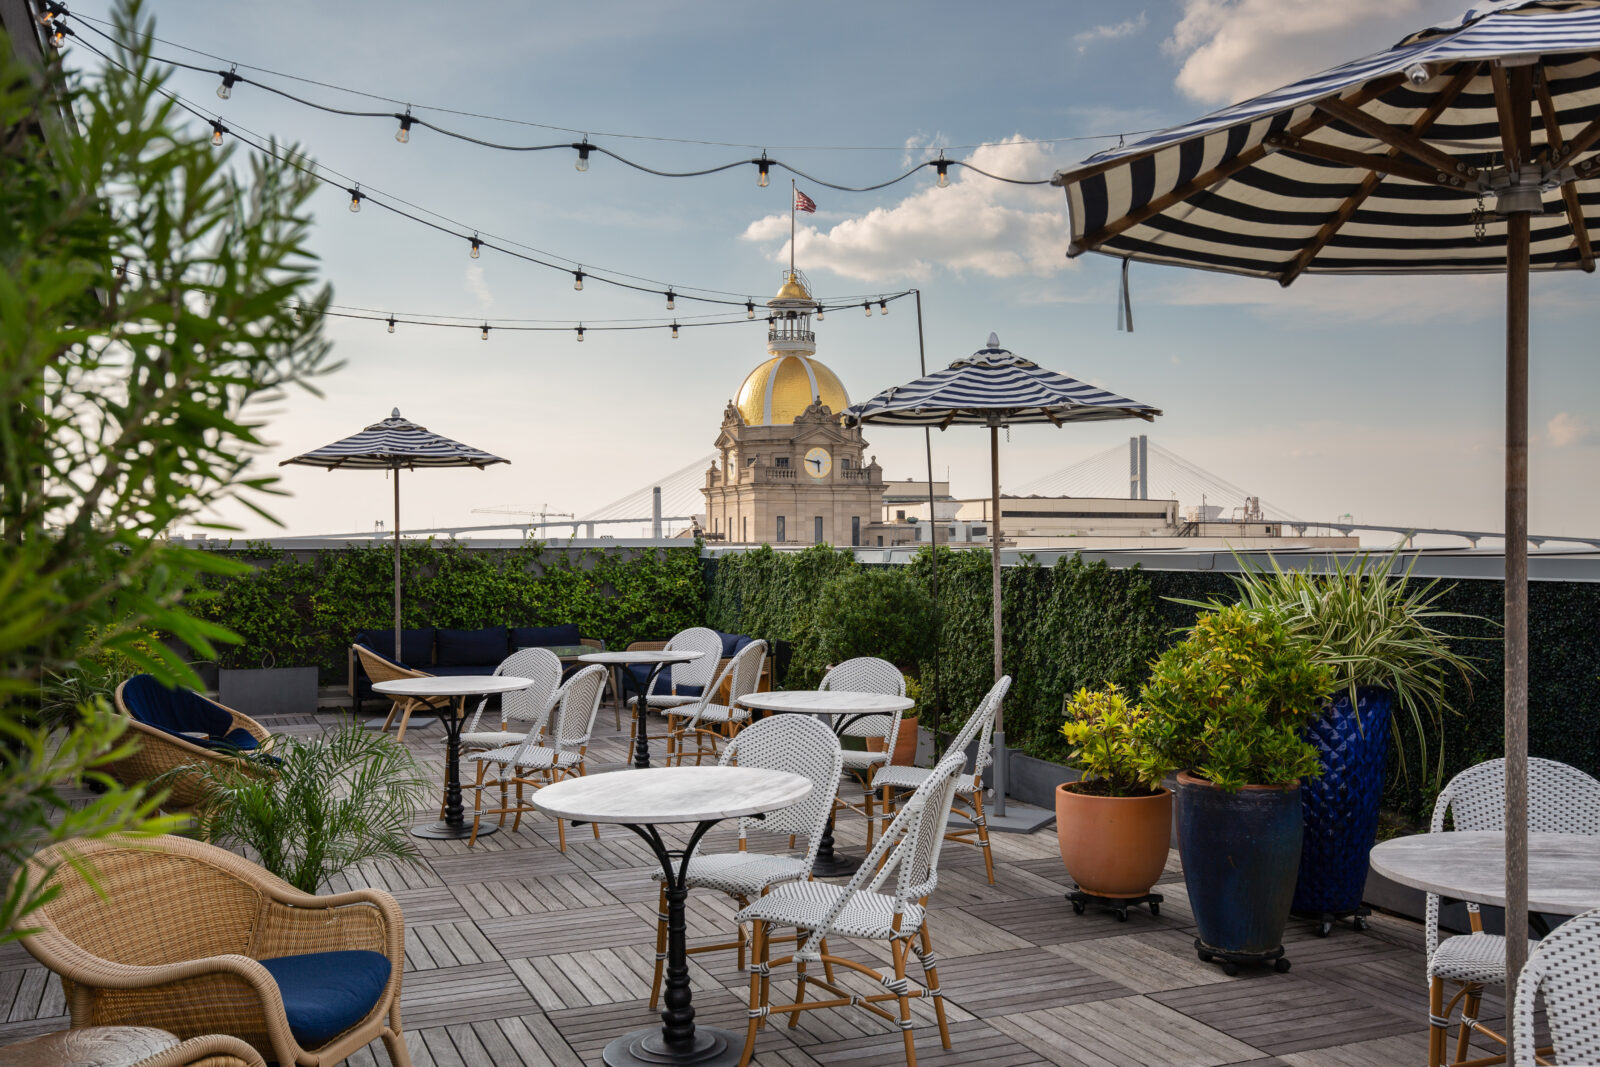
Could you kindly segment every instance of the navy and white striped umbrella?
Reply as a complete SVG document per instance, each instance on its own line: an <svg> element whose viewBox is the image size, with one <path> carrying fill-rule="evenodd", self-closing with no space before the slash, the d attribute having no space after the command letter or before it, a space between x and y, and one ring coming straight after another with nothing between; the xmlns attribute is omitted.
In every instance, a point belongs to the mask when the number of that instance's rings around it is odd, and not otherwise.
<svg viewBox="0 0 1600 1067"><path fill-rule="evenodd" d="M280 465L308 465L333 470L388 470L394 472L394 658L401 659L401 575L399 470L403 469L465 467L481 468L509 461L437 434L402 417L396 407L390 417L367 427L359 433L306 453L281 461Z"/></svg>
<svg viewBox="0 0 1600 1067"><path fill-rule="evenodd" d="M1000 539L999 428L1014 424L1083 422L1135 418L1151 421L1162 411L1046 368L1000 347L997 336L991 332L986 346L938 371L881 392L866 401L846 408L840 415L847 426L875 423L945 428L952 425L982 425L990 428L991 462L991 534L994 678L1003 674ZM997 710L994 736L996 815L1005 816L1005 742L1003 713ZM936 516L930 513L930 533L937 528Z"/></svg>
<svg viewBox="0 0 1600 1067"><path fill-rule="evenodd" d="M1368 274L1506 272L1507 284L1505 639L1505 697L1507 930L1526 928L1527 660L1528 277L1534 270L1595 269L1594 231L1600 208L1600 0L1509 0L1475 7L1454 25L1421 29L1391 48L1139 141L1097 154L1053 177L1065 189L1071 219L1069 255L1099 251L1128 261L1145 260L1276 279L1286 286L1305 273ZM1527 951L1522 936L1507 939L1508 988L1513 988Z"/></svg>

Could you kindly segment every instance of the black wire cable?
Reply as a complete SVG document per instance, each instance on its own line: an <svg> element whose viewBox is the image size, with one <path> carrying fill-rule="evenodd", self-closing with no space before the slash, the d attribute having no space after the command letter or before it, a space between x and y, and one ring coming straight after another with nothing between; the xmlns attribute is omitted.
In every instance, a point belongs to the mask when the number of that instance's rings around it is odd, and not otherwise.
<svg viewBox="0 0 1600 1067"><path fill-rule="evenodd" d="M583 134L610 138L717 147L798 151L864 151L905 152L905 145L771 145L615 132L596 132L497 115L409 102L400 99L234 60L132 28L127 31L136 36L229 65L235 74L240 67L277 77L391 104L434 112L578 135ZM1052 144L1106 140L1159 132L1157 127L1109 134L1095 134L1001 142L984 142L942 146L947 150L969 150L1011 143ZM111 21L71 11L73 17L108 26L115 25ZM63 14L69 14L64 4L53 4ZM207 68L190 66L186 68L215 74ZM271 89L262 83L250 81L259 87ZM385 115L389 113L363 113L369 115Z"/></svg>
<svg viewBox="0 0 1600 1067"><path fill-rule="evenodd" d="M432 123L415 115L410 104L405 113L351 110L310 100L238 73L236 64L231 70L216 70L163 57L150 56L155 62L181 69L216 75L230 84L252 85L289 100L328 113L347 117L392 119L409 126L423 127L445 136L495 150L515 152L540 152L563 149L602 154L636 170L658 177L677 178L702 177L749 165L781 168L822 187L845 192L870 192L893 186L929 168L963 167L992 180L1017 185L1048 185L1052 179L1022 179L997 175L958 160L927 160L888 180L863 186L848 186L817 177L783 161L766 157L738 160L697 170L671 171L648 166L590 141L586 135L581 143L554 143L527 145L506 144L473 136ZM117 45L116 39L90 22L86 27L112 44ZM56 18L64 18L71 14L61 4ZM98 50L90 47L90 51L103 56Z"/></svg>
<svg viewBox="0 0 1600 1067"><path fill-rule="evenodd" d="M281 153L258 139L245 128L224 126L216 116L196 107L179 95L153 82L146 83L181 109L211 125L219 138L224 133L230 134L242 143L332 188L340 188L359 203L371 204L439 232L524 261L572 275L581 272L583 277L619 288L666 297L670 294L688 300L725 306L748 307L753 301L748 297L734 299L697 295L696 292L723 292L690 286L691 292L681 292L677 286L654 282L667 287L660 289L585 270L575 259L576 268L517 251L482 239L483 231L459 232L450 227L463 225L450 219L448 226L414 214L382 199L387 194L356 182L349 188L322 173L323 168L338 175L330 168ZM819 305L836 307L869 306L872 302L883 304L904 298L911 289L869 298L859 296L848 298L818 298ZM80 45L136 79L138 73L79 37ZM427 210L430 215L443 219L448 217Z"/></svg>

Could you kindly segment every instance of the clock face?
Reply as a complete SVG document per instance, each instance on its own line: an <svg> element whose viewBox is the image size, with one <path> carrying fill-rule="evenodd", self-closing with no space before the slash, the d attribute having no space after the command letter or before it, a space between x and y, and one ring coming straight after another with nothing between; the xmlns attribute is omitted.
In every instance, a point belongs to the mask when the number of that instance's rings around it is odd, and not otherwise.
<svg viewBox="0 0 1600 1067"><path fill-rule="evenodd" d="M807 474L812 477L818 479L825 477L831 472L832 464L832 458L828 451L821 447L812 447L804 456L804 467Z"/></svg>

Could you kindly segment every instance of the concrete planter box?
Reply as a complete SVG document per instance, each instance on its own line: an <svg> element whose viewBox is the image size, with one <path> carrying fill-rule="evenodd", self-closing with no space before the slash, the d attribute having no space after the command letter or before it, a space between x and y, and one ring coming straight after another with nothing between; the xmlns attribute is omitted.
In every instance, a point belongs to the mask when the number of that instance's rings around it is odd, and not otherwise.
<svg viewBox="0 0 1600 1067"><path fill-rule="evenodd" d="M294 668L242 669L223 669L218 672L218 702L254 718L276 715L315 714L318 702L317 668L313 667Z"/></svg>

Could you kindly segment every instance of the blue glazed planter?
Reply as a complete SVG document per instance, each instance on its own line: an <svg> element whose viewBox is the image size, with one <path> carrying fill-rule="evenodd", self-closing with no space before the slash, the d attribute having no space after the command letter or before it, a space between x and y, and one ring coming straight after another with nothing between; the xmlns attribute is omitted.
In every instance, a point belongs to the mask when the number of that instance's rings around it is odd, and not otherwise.
<svg viewBox="0 0 1600 1067"><path fill-rule="evenodd" d="M1375 840L1391 726L1392 693L1380 688L1360 687L1354 709L1347 692L1340 695L1306 731L1306 738L1317 748L1324 770L1322 777L1304 782L1301 793L1305 833L1292 909L1297 912L1340 915L1358 911L1368 871L1368 859Z"/></svg>
<svg viewBox="0 0 1600 1067"><path fill-rule="evenodd" d="M1178 837L1187 890L1201 944L1218 953L1265 956L1278 951L1289 915L1303 830L1299 787L1248 786L1230 794L1185 771L1178 776Z"/></svg>

